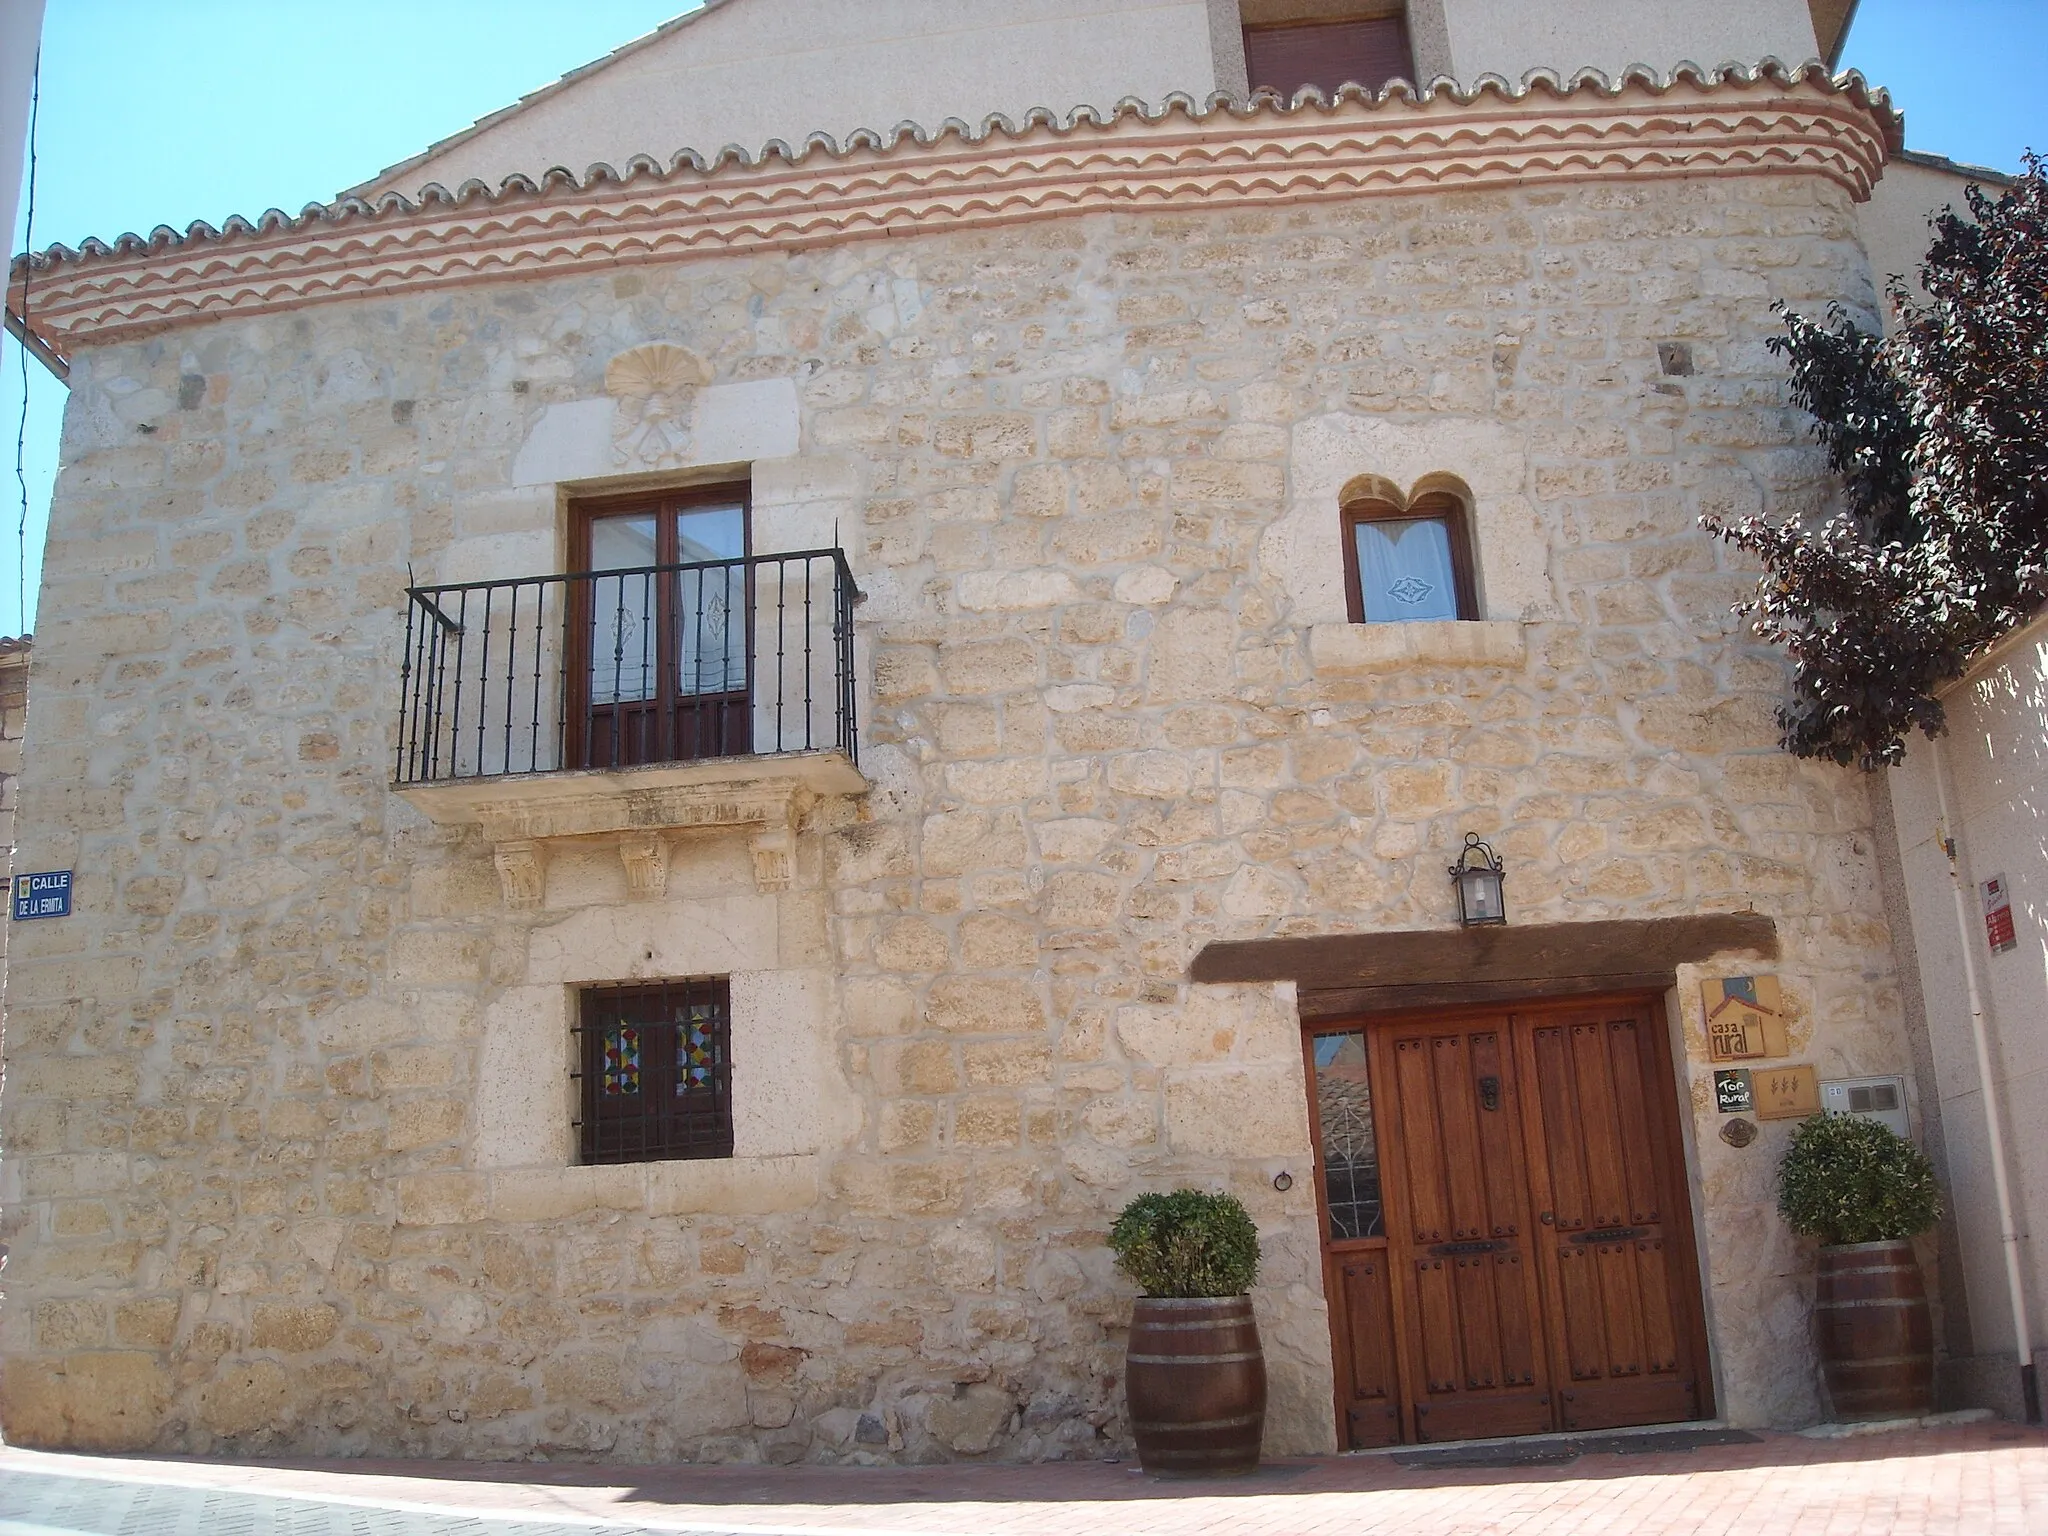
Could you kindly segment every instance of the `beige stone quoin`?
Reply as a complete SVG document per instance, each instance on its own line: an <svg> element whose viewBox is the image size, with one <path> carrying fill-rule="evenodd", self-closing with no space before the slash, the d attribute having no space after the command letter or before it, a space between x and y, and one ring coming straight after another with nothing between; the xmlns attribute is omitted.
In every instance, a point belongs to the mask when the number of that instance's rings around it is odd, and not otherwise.
<svg viewBox="0 0 2048 1536"><path fill-rule="evenodd" d="M1743 911L1776 919L1795 1052L1831 1076L1907 1069L1863 780L1776 749L1782 665L1730 616L1755 579L1696 526L1700 514L1818 507L1829 486L1766 346L1773 302L1872 301L1855 213L1897 133L1883 100L1813 72L1701 76L1149 119L572 184L90 252L36 268L37 320L74 370L44 582L20 831L26 866L77 869L76 916L19 928L7 959L1 1424L11 1442L101 1449L753 1460L1096 1456L1129 1444L1118 1379L1130 1295L1102 1246L1109 1216L1136 1192L1188 1183L1235 1191L1260 1221L1275 1453L1333 1448L1330 1351L1293 986L1194 987L1185 975L1207 940L1449 926L1448 857L1474 831L1503 851L1516 923ZM501 802L446 817L392 791L407 586L560 571L568 492L748 478L757 550L843 546L858 581L859 790L809 794L764 859L761 818L538 836ZM736 1152L726 1161L575 1167L567 1019L581 983L705 975L732 978ZM1743 1152L1716 1139L1694 973L1676 991L1720 1412L1739 1425L1812 1420L1808 1259L1771 1209L1780 1126ZM1358 479L1469 499L1484 620L1388 636L1346 622L1337 505ZM680 348L704 369L644 369L622 390L617 358ZM1689 347L1692 373L1661 372L1659 343ZM975 187L1024 187L998 215Z"/></svg>

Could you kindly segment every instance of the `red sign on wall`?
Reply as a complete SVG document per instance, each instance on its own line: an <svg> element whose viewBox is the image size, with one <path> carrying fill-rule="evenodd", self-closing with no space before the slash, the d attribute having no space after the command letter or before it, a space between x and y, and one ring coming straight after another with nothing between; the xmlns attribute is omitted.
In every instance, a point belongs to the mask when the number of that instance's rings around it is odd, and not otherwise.
<svg viewBox="0 0 2048 1536"><path fill-rule="evenodd" d="M1999 874L1980 884L1988 941L1993 954L2009 951L2017 947L2016 930L2005 876Z"/></svg>

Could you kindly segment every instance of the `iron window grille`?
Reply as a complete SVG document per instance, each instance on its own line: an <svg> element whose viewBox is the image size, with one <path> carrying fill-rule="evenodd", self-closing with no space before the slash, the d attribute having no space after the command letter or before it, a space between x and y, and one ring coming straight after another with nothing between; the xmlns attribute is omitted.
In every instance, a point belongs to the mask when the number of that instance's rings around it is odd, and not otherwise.
<svg viewBox="0 0 2048 1536"><path fill-rule="evenodd" d="M733 1153L730 1052L730 989L725 978L697 978L667 982L606 985L584 989L574 1030L578 1037L578 1132L581 1162L590 1164L732 1157Z"/></svg>

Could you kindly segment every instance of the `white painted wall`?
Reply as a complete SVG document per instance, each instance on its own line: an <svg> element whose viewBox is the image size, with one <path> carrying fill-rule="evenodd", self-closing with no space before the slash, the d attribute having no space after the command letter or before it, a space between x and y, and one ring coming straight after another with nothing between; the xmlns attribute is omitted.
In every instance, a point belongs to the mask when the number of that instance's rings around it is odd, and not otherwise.
<svg viewBox="0 0 2048 1536"><path fill-rule="evenodd" d="M452 187L473 176L494 185L512 172L535 174L558 164L580 172L595 162L619 165L638 152L665 159L687 146L707 155L730 143L755 151L776 138L796 145L814 131L842 137L859 128L884 131L908 120L932 128L951 116L977 125L992 112L1018 116L1040 105L1064 113L1084 104L1104 110L1128 95L1154 104L1176 90L1202 98L1217 87L1207 0L800 0L718 0L686 24L435 154L370 182L365 189L412 192L431 181Z"/></svg>
<svg viewBox="0 0 2048 1536"><path fill-rule="evenodd" d="M43 15L43 0L0 0L0 237L4 237L11 252L21 188L32 80Z"/></svg>
<svg viewBox="0 0 2048 1536"><path fill-rule="evenodd" d="M1951 729L1943 744L1965 878L1972 883L1967 915L1992 1035L1995 1089L2001 1099L2036 1351L2048 1346L2048 1125L2048 617L2029 625L1973 682L1945 699ZM1938 810L1930 744L1915 736L1904 765L1888 774L1914 945L1917 950L1935 1082L1920 1087L1938 1095L1974 1343L1978 1354L2009 1352L2014 1348L1961 950L1946 862L1937 840ZM1994 956L1986 940L1975 884L2000 873L2009 880L2020 947Z"/></svg>
<svg viewBox="0 0 2048 1536"><path fill-rule="evenodd" d="M1965 192L1972 181L2000 180L1996 172L1973 173L1973 169L1929 156L1892 158L1868 201L1857 208L1859 226L1880 295L1892 274L1905 275L1910 289L1918 293L1917 272L1934 238L1927 221L1944 207L1966 210ZM1996 195L1996 185L1986 189Z"/></svg>
<svg viewBox="0 0 2048 1536"><path fill-rule="evenodd" d="M1611 74L1637 62L1665 72L1685 60L1709 67L1733 61L1751 65L1770 55L1794 64L1817 56L1818 49L1808 0L1710 0L1710 4L1675 0L1417 0L1418 6L1441 7L1454 77L1465 83L1492 72L1517 81L1531 69L1548 68L1566 76L1590 66Z"/></svg>
<svg viewBox="0 0 2048 1536"><path fill-rule="evenodd" d="M412 193L434 181L451 188L472 177L494 186L510 174L623 163L637 153L665 161L684 147L709 155L730 144L753 152L778 139L795 146L817 131L842 139L857 128L884 131L909 121L930 129L952 117L976 126L994 112L1018 117L1037 106L1065 114L1084 104L1104 111L1126 97L1154 104L1176 91L1201 100L1214 91L1246 89L1238 0L789 0L710 0L702 9L578 75L356 189ZM1532 69L1617 71L1636 62L1667 72L1681 62L1754 64L1767 55L1798 63L1819 53L1806 0L1408 0L1418 74L1470 81L1491 72L1516 81ZM1357 0L1360 13L1382 9L1374 0Z"/></svg>

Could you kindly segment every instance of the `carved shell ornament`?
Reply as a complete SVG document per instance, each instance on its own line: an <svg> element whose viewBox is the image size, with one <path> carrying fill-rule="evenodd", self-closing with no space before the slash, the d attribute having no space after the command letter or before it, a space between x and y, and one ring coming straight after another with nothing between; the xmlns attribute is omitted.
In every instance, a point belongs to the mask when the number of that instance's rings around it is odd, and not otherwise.
<svg viewBox="0 0 2048 1536"><path fill-rule="evenodd" d="M700 355L672 343L653 343L633 348L614 357L605 370L605 389L617 401L613 429L613 457L616 464L657 468L678 467L687 461L691 435L690 424L697 389L711 381L712 369Z"/></svg>

